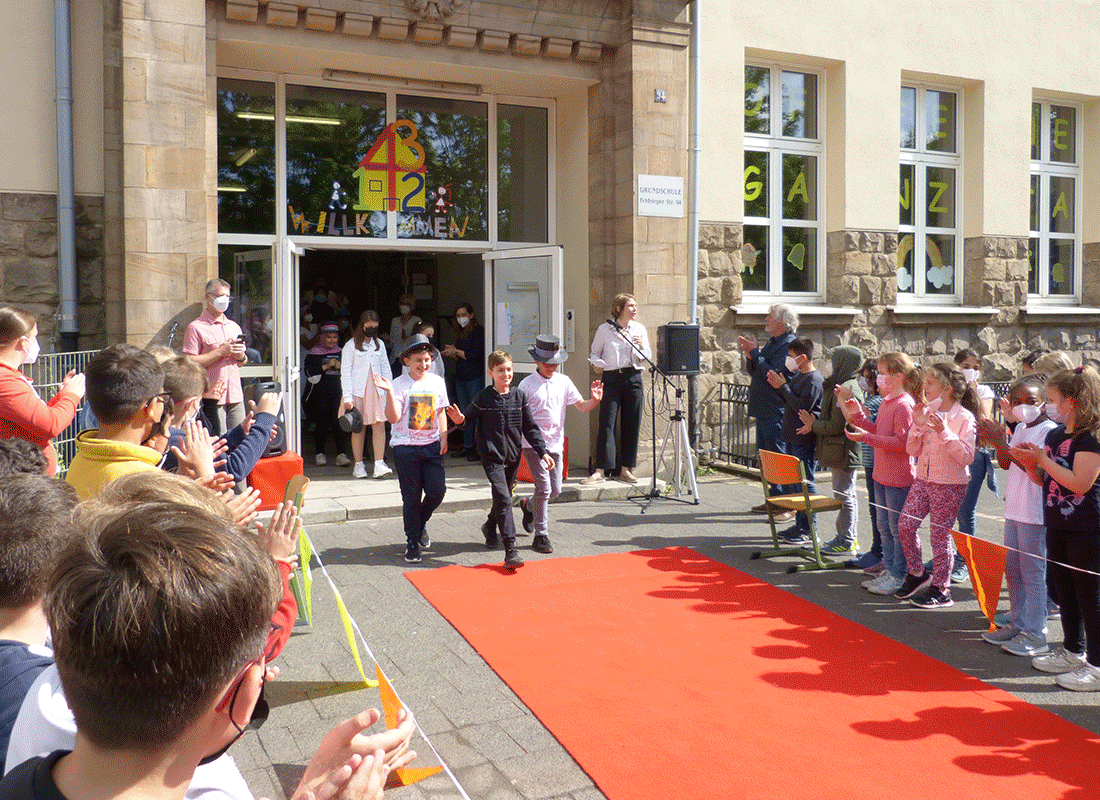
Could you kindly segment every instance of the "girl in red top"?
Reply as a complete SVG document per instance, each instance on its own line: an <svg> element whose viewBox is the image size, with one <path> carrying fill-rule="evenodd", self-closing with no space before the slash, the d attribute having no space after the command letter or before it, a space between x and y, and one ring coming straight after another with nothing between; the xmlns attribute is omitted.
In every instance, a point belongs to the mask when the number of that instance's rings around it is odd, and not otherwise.
<svg viewBox="0 0 1100 800"><path fill-rule="evenodd" d="M84 393L85 383L84 375L71 370L63 382L60 390L48 403L42 401L28 379L20 371L21 365L35 362L39 353L38 330L35 318L26 312L10 307L0 306L0 438L19 437L41 447L47 459L49 475L56 475L57 457L51 440L66 428L73 420Z"/></svg>

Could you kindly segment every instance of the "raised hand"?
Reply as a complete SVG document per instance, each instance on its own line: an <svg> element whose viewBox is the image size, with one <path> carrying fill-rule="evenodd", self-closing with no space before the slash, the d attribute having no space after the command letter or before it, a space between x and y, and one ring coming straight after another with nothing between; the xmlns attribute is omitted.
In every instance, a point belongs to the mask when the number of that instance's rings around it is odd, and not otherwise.
<svg viewBox="0 0 1100 800"><path fill-rule="evenodd" d="M602 400L603 392L603 386L602 382L598 380L594 380L591 384L590 393L590 397L594 400L598 402Z"/></svg>
<svg viewBox="0 0 1100 800"><path fill-rule="evenodd" d="M456 426L464 424L465 416L457 405L452 404L445 409L448 417Z"/></svg>

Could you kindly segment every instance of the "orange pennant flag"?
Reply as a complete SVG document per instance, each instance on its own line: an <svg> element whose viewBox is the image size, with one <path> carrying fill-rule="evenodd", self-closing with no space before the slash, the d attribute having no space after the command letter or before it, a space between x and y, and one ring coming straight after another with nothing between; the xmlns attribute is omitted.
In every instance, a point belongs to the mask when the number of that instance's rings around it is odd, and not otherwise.
<svg viewBox="0 0 1100 800"><path fill-rule="evenodd" d="M376 662L376 671L387 729L394 729L397 725L397 713L403 706L381 668ZM390 774L390 781L397 785L406 786L410 785L442 771L442 765L433 767L413 768L406 767L395 770Z"/></svg>
<svg viewBox="0 0 1100 800"><path fill-rule="evenodd" d="M991 631L996 629L995 619L1005 568L1007 550L1004 546L971 537L954 530L951 530L958 551L965 557L973 588L981 609L989 621Z"/></svg>

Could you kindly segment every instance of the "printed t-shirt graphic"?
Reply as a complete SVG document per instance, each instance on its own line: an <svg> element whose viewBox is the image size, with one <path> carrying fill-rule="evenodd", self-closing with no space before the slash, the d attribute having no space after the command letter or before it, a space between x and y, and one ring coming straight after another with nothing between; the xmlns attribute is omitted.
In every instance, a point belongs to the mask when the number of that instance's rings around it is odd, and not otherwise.
<svg viewBox="0 0 1100 800"><path fill-rule="evenodd" d="M408 426L410 430L426 431L435 429L436 403L436 394L409 394L409 413Z"/></svg>

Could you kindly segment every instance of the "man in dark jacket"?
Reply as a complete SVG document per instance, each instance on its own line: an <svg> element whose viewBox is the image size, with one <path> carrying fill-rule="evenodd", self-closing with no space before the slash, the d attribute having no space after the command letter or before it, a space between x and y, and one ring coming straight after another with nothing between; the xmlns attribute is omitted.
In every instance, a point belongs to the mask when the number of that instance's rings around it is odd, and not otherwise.
<svg viewBox="0 0 1100 800"><path fill-rule="evenodd" d="M746 357L746 368L751 376L748 395L748 415L756 419L756 448L786 453L786 444L780 439L783 411L783 405L778 394L768 384L767 377L768 371L774 371L787 379L791 374L785 367L789 344L794 340L799 322L798 315L790 305L780 303L771 306L764 322L765 330L770 338L763 346L759 346L754 336L739 336L738 343ZM766 505L762 504L752 508L755 513L767 513ZM778 487L772 485L769 491L773 494L778 493Z"/></svg>

